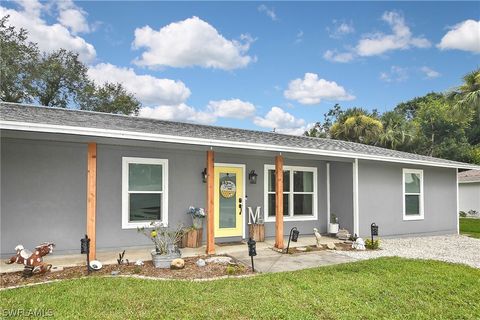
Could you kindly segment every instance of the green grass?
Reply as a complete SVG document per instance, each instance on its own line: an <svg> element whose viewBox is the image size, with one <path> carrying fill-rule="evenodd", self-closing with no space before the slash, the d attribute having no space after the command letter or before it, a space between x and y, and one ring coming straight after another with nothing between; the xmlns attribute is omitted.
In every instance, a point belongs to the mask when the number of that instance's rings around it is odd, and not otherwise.
<svg viewBox="0 0 480 320"><path fill-rule="evenodd" d="M268 274L255 277L204 282L158 281L126 278L85 278L5 291L0 292L0 309L23 308L52 309L55 319L131 319L135 318L170 319L196 318L201 319L404 319L480 319L480 270L461 265L456 265L435 261L413 260L398 258L382 258L371 260L286 273Z"/></svg>
<svg viewBox="0 0 480 320"><path fill-rule="evenodd" d="M460 218L460 233L463 234L476 238L480 238L480 219L464 218Z"/></svg>

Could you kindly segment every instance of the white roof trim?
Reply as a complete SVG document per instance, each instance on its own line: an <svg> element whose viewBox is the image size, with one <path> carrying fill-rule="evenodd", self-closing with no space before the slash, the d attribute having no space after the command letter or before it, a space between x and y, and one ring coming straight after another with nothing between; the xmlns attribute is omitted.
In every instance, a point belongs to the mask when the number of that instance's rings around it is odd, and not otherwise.
<svg viewBox="0 0 480 320"><path fill-rule="evenodd" d="M253 149L266 151L287 152L306 154L338 157L345 158L382 161L389 162L441 167L468 169L480 169L480 166L465 164L453 164L422 160L417 160L366 154L344 151L338 151L282 146L268 144L250 143L233 141L188 137L138 132L73 126L55 125L36 123L9 121L0 120L0 129L50 133L55 133L104 137L137 140L153 141L175 143L222 147L245 149Z"/></svg>

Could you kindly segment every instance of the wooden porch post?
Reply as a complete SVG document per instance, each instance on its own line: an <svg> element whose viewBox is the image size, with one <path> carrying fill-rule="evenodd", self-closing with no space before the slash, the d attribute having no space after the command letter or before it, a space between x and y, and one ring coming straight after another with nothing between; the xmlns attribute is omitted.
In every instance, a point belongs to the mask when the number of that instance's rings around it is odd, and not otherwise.
<svg viewBox="0 0 480 320"><path fill-rule="evenodd" d="M283 228L284 227L283 222L283 165L284 159L283 161L283 156L279 155L275 157L275 189L276 199L275 206L276 210L275 215L276 215L275 224L275 247L279 249L283 249L284 245Z"/></svg>
<svg viewBox="0 0 480 320"><path fill-rule="evenodd" d="M206 254L215 254L214 231L214 178L214 151L210 150L207 153L207 228L206 241L207 239L206 248Z"/></svg>
<svg viewBox="0 0 480 320"><path fill-rule="evenodd" d="M90 239L90 252L89 257L91 261L96 259L96 185L97 147L96 143L88 143L87 160L87 207L86 228L87 234Z"/></svg>

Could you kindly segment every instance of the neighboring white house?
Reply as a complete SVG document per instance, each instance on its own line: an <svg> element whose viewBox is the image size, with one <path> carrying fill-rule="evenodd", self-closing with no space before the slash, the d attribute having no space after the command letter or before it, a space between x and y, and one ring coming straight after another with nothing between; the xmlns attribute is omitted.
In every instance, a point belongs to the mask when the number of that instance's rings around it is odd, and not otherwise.
<svg viewBox="0 0 480 320"><path fill-rule="evenodd" d="M476 210L474 211L480 212L480 170L468 170L470 171L465 171L458 174L459 190L459 210L467 213L471 210Z"/></svg>

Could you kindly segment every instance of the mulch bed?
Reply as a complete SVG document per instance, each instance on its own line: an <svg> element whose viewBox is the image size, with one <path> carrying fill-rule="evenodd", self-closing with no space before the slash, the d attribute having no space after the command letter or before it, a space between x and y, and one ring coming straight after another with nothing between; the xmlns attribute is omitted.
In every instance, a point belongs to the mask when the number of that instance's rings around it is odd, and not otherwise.
<svg viewBox="0 0 480 320"><path fill-rule="evenodd" d="M9 273L4 273L0 274L1 281L0 283L2 288L56 280L86 277L107 276L111 275L111 271L120 271L119 275L133 275L172 279L203 279L219 277L227 275L240 275L253 274L250 268L232 259L236 266L232 265L229 269L228 265L224 265L213 263L209 263L202 267L198 267L195 262L200 258L206 259L207 256L199 257L184 258L185 262L185 268L179 270L163 269L155 268L151 261L145 261L143 266L136 266L131 263L130 265L117 265L119 264L104 265L100 271L92 271L88 276L86 266L65 267L62 271L51 272L41 275L37 275L27 278L22 278L22 271Z"/></svg>

